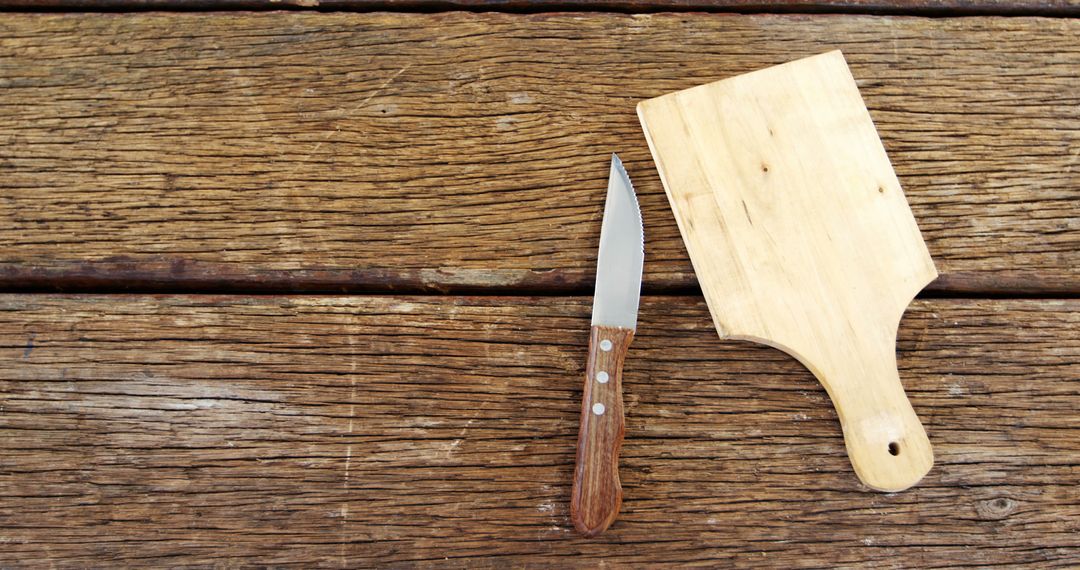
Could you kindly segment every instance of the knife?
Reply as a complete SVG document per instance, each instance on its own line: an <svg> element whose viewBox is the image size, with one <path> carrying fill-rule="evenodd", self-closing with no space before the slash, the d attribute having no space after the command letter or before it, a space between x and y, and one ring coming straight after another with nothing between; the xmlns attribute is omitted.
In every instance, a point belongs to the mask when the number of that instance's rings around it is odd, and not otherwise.
<svg viewBox="0 0 1080 570"><path fill-rule="evenodd" d="M571 518L576 529L587 537L597 536L613 522L621 505L622 491L618 473L618 456L624 434L624 420L621 382L623 363L636 329L644 253L644 240L642 219L633 187L618 156L613 153L601 231L593 309L571 504Z"/></svg>

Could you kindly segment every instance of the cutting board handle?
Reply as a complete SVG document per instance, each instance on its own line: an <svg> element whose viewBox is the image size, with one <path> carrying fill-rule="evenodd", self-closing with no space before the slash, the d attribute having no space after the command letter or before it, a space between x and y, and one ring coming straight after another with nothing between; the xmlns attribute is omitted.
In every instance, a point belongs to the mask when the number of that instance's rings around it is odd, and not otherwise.
<svg viewBox="0 0 1080 570"><path fill-rule="evenodd" d="M841 422L848 455L856 474L865 485L878 491L895 492L904 490L916 484L933 466L933 451L926 433L906 395L896 366L895 341L891 338L877 342L867 342L860 346L834 347L845 354L820 355L801 354L789 350L812 371L828 392Z"/></svg>

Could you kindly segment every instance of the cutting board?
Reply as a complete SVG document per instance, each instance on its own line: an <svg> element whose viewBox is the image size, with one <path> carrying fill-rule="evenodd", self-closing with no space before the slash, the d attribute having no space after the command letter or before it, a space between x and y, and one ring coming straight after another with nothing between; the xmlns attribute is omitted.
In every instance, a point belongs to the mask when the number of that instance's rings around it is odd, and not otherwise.
<svg viewBox="0 0 1080 570"><path fill-rule="evenodd" d="M640 102L638 113L676 219L720 337L764 343L794 356L814 374L829 394L841 422L848 455L858 477L868 487L883 491L902 491L919 481L934 463L930 442L904 391L897 371L895 345L897 328L906 306L937 274L903 192L841 52L834 51Z"/></svg>

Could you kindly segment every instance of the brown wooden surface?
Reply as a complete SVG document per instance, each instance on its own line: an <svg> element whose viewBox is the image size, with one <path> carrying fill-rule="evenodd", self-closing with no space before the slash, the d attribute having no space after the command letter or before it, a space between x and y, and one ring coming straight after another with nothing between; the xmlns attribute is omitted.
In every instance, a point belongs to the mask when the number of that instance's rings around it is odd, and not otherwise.
<svg viewBox="0 0 1080 570"><path fill-rule="evenodd" d="M0 7L19 10L64 9L95 10L214 10L233 9L258 10L307 9L376 11L381 10L498 10L520 12L583 10L636 12L669 11L801 12L861 12L887 14L965 15L976 14L1041 15L1074 16L1080 14L1080 1L1076 0L0 0Z"/></svg>
<svg viewBox="0 0 1080 570"><path fill-rule="evenodd" d="M607 563L759 567L1075 567L1080 560L1080 439L1080 302L1048 300L918 300L901 325L898 353L902 378L937 450L937 464L924 481L908 492L882 495L860 487L845 456L840 430L823 390L797 362L772 349L718 339L702 300L692 297L647 297L624 371L627 427L622 466L625 504L618 520L603 536L588 541L573 534L567 512L589 323L589 298L88 296L0 296L0 558L1 566L275 566L592 567Z"/></svg>
<svg viewBox="0 0 1080 570"><path fill-rule="evenodd" d="M211 14L4 14L0 21L0 289L229 292L233 295L0 295L0 567L573 567L933 567L1080 567L1080 278L1080 20L1061 18L921 18L842 15L620 14L324 14L219 12ZM645 98L835 48L843 49L942 275L928 295L1060 296L1066 299L921 299L900 325L899 375L934 445L937 463L920 485L898 495L871 492L857 483L827 394L801 365L776 350L719 340L701 298L647 295L625 374L626 437L620 467L625 500L618 521L599 539L582 539L572 529L569 510L591 299L564 295L590 292L609 154L619 151L641 196L647 238L646 291L692 293L695 279L634 114L634 104ZM1078 0L777 0L605 0L587 6L578 0L0 0L0 9L379 9L834 11L919 14L1077 14ZM257 296L248 292L339 291L394 293L381 296ZM397 296L400 291L507 293L505 297Z"/></svg>
<svg viewBox="0 0 1080 570"><path fill-rule="evenodd" d="M855 16L539 14L219 14L119 15L6 14L0 23L0 285L9 289L72 288L188 290L469 290L585 292L590 289L609 153L619 151L639 192L647 231L646 289L660 291L693 287L694 277L633 112L637 100L837 47L846 54L942 276L932 287L940 292L1076 294L1080 256L1078 197L1080 21L1068 19L996 18L935 19Z"/></svg>

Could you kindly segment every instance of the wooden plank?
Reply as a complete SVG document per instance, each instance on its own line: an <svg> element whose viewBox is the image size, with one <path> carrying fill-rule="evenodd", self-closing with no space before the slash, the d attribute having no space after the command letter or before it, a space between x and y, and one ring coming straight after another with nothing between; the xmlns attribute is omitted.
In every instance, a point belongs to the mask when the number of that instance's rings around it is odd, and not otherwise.
<svg viewBox="0 0 1080 570"><path fill-rule="evenodd" d="M567 514L589 314L589 298L82 296L0 296L0 564L13 567L28 560L60 566L283 566L594 567L600 564L765 567L1074 567L1080 559L1080 425L1080 302L1073 300L918 300L901 325L898 356L903 380L935 446L937 463L921 484L906 492L880 495L860 486L845 456L840 430L825 393L799 364L772 348L719 340L700 297L647 297L625 370L627 436L622 455L624 506L617 523L590 542L572 533Z"/></svg>
<svg viewBox="0 0 1080 570"><path fill-rule="evenodd" d="M636 101L829 49L843 49L943 276L932 286L942 292L1075 293L1080 256L1078 187L1080 20L993 18L935 19L854 16L539 14L269 14L7 15L0 23L0 244L0 287L299 290L553 290L586 292L591 286L609 154L618 150L639 190L647 231L646 288L652 291L694 287L694 277L634 113Z"/></svg>
<svg viewBox="0 0 1080 570"><path fill-rule="evenodd" d="M187 10L224 10L233 9L266 10L290 9L408 10L440 11L456 9L525 12L580 10L635 12L680 11L787 12L861 12L879 14L950 15L1019 15L1074 16L1080 14L1080 1L1076 0L0 0L0 7L9 9L154 10L172 9Z"/></svg>

